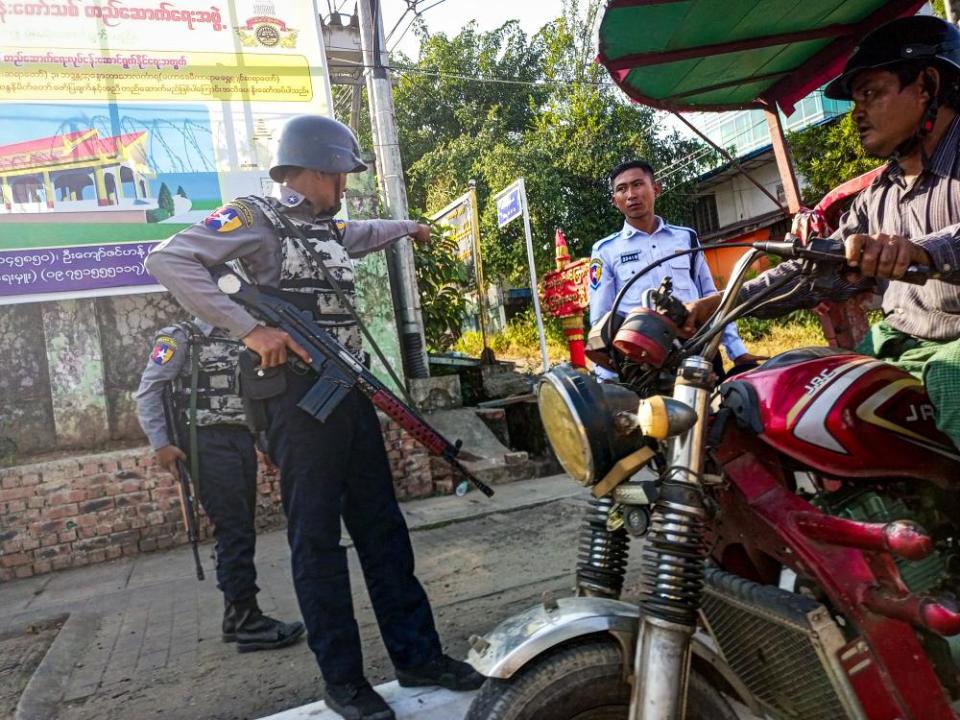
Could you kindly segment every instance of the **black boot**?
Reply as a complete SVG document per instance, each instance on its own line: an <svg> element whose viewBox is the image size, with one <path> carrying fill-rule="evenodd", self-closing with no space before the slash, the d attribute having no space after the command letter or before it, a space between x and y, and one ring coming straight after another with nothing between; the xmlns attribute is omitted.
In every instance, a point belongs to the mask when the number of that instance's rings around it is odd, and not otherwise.
<svg viewBox="0 0 960 720"><path fill-rule="evenodd" d="M285 623L263 614L254 598L247 601L236 603L227 603L222 626L224 642L237 642L238 653L281 648L294 643L305 632L302 622Z"/></svg>
<svg viewBox="0 0 960 720"><path fill-rule="evenodd" d="M476 671L472 666L465 662L455 660L447 655L443 655L438 659L417 667L404 669L397 668L397 679L400 686L405 687L438 686L454 691L465 691L478 689L485 682L485 677Z"/></svg>
<svg viewBox="0 0 960 720"><path fill-rule="evenodd" d="M326 702L328 707L338 713L346 720L395 720L395 713L377 692L370 685L365 679L357 683L333 684L327 683L326 688Z"/></svg>

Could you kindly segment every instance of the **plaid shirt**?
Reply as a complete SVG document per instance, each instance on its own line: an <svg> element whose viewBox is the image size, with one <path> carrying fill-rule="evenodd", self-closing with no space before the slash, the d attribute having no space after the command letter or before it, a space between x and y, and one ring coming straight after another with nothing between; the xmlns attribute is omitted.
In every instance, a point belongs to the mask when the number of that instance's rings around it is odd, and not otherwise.
<svg viewBox="0 0 960 720"><path fill-rule="evenodd" d="M906 184L901 166L892 161L880 176L856 198L832 237L841 240L853 234L890 234L907 238L920 246L930 254L935 269L943 273L960 271L960 115L953 121L920 175L911 185ZM887 324L904 333L927 340L952 340L960 338L960 287L933 280L921 286L895 281L878 281L867 279L855 285L838 278L831 288L819 292L801 291L784 301L763 308L757 316L775 317L795 309L813 307L824 299L844 300L865 289L878 286L885 290L882 304ZM772 280L798 271L800 262L791 260L784 262L745 285L738 299L742 301L753 296Z"/></svg>

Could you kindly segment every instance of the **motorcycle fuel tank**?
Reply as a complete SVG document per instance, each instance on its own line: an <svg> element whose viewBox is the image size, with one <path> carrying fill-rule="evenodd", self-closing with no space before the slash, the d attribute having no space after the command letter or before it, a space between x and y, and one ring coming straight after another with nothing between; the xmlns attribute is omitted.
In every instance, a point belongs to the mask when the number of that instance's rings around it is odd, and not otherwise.
<svg viewBox="0 0 960 720"><path fill-rule="evenodd" d="M779 451L824 474L836 477L912 477L925 479L945 485L960 477L960 454L950 440L935 425L935 411L920 381L909 374L883 361L850 353L821 354L813 351L805 357L803 351L793 351L773 359L760 368L735 377L732 381L752 385L763 429L760 437Z"/></svg>

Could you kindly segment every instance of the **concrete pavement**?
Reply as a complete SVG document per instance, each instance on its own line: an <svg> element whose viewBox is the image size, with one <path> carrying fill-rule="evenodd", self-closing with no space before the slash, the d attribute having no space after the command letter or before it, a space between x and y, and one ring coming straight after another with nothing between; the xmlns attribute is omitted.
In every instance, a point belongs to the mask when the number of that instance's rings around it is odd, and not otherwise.
<svg viewBox="0 0 960 720"><path fill-rule="evenodd" d="M209 544L200 549L208 577L202 584L194 579L190 550L186 547L0 585L0 637L64 614L67 618L20 698L15 720L86 720L94 718L256 718L319 701L322 689L315 662L304 642L284 650L240 655L219 640L222 599L215 586ZM485 630L500 619L536 600L544 592L572 587L576 538L585 491L563 475L496 486L497 494L490 501L475 491L464 497L437 497L403 504L418 557L418 574L430 595L447 652L464 656L468 634ZM284 530L259 535L257 557L261 605L267 613L288 620L299 616L289 572L289 559ZM383 650L354 555L350 552L355 601L366 653L369 679L376 684L392 680L392 669ZM462 703L467 697L434 697L430 701ZM410 709L423 705L425 693L415 693Z"/></svg>

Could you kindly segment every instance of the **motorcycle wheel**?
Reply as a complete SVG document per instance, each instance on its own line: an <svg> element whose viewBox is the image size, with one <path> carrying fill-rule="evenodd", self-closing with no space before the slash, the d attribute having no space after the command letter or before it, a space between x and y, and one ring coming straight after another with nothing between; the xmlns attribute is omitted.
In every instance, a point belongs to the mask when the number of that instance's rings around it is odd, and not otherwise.
<svg viewBox="0 0 960 720"><path fill-rule="evenodd" d="M488 679L472 702L465 720L622 720L628 716L631 688L623 679L620 646L613 640L599 639L588 643L563 647L536 660L508 680ZM689 679L686 720L737 720L737 716L724 698L700 675L693 670Z"/></svg>

